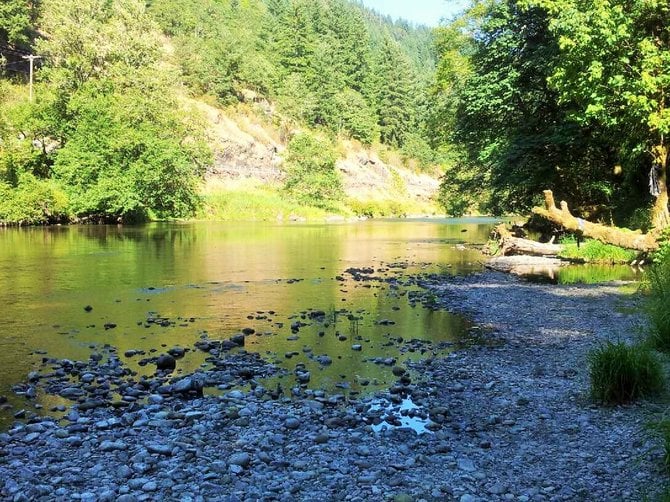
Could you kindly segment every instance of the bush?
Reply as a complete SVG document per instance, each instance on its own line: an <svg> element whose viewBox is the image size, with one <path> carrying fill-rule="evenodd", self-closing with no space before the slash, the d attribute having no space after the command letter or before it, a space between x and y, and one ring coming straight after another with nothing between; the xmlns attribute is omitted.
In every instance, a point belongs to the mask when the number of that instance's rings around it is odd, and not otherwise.
<svg viewBox="0 0 670 502"><path fill-rule="evenodd" d="M670 352L670 258L666 257L656 261L653 266L649 269L647 277L647 284L649 291L646 301L646 309L650 323L650 341L654 347L665 352Z"/></svg>
<svg viewBox="0 0 670 502"><path fill-rule="evenodd" d="M13 187L6 183L0 181L0 222L10 223L33 224L53 223L68 220L68 198L56 181L39 179L28 173L22 173L19 178L17 187Z"/></svg>
<svg viewBox="0 0 670 502"><path fill-rule="evenodd" d="M392 200L388 199L382 200L372 199L368 200L350 199L347 202L348 207L353 211L356 216L369 218L386 217L405 217L409 211L408 207L404 204L402 200Z"/></svg>
<svg viewBox="0 0 670 502"><path fill-rule="evenodd" d="M284 187L291 197L302 204L309 205L326 209L333 208L343 197L342 181L335 165L336 155L333 146L308 134L302 133L297 135L289 142L286 163L287 178Z"/></svg>
<svg viewBox="0 0 670 502"><path fill-rule="evenodd" d="M615 343L609 342L590 353L589 357L591 388L593 398L605 404L620 404L630 402L642 397L654 395L663 390L663 372L659 361L647 348L637 345L630 346L622 342Z"/></svg>

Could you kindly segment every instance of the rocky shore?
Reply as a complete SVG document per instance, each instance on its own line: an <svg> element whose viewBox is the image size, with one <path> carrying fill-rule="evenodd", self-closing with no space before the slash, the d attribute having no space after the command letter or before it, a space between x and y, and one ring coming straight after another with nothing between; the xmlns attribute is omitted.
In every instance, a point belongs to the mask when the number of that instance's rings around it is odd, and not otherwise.
<svg viewBox="0 0 670 502"><path fill-rule="evenodd" d="M82 397L89 387L122 393L128 398L117 407L74 405L63 420L37 416L0 434L0 499L17 501L30 500L136 501L143 500L463 500L637 500L654 496L663 483L661 443L647 430L647 423L663 409L652 402L617 408L596 407L588 398L588 350L607 339L633 339L645 322L635 308L638 297L621 293L619 285L565 286L530 284L503 274L489 272L460 278L424 277L418 281L424 291L417 296L429 306L467 313L478 325L478 342L441 358L430 358L393 371L400 380L383 394L356 398L299 388L292 395L263 387L261 378L277 371L254 355L236 352L216 358L217 381L229 383L259 378L251 391L231 390L220 396L202 396L202 383L195 377L181 376L174 382L166 376L145 385L123 383L128 374L116 364L113 352L104 356L105 375L117 373L115 381L103 382L96 364L83 363L77 372L79 385L65 386L69 368L61 361L52 362L63 379L56 391L70 393L84 403L96 402L95 396ZM415 428L401 426L413 421Z"/></svg>

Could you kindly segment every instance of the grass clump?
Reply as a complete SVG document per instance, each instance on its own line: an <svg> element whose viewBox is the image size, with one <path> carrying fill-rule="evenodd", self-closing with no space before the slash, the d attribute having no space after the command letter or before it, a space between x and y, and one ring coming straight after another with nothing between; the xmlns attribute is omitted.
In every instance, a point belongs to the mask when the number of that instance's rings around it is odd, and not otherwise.
<svg viewBox="0 0 670 502"><path fill-rule="evenodd" d="M663 444L664 449L663 464L667 472L670 473L670 419L664 419L657 424L658 429L660 433ZM668 491L667 494L670 501L670 491Z"/></svg>
<svg viewBox="0 0 670 502"><path fill-rule="evenodd" d="M589 240L583 241L578 247L577 240L573 237L567 237L562 239L561 243L565 249L558 255L563 258L582 261L590 263L607 263L611 264L620 263L629 263L636 259L637 255L635 251L629 250L595 240Z"/></svg>
<svg viewBox="0 0 670 502"><path fill-rule="evenodd" d="M591 352L589 356L589 360L592 397L603 404L621 404L630 402L640 398L657 394L664 388L663 372L660 362L650 350L640 345L631 345L621 342L614 343L609 342Z"/></svg>
<svg viewBox="0 0 670 502"><path fill-rule="evenodd" d="M652 267L648 270L647 283L648 293L646 301L646 309L650 325L649 340L654 347L665 352L670 352L670 256L661 260L656 261Z"/></svg>

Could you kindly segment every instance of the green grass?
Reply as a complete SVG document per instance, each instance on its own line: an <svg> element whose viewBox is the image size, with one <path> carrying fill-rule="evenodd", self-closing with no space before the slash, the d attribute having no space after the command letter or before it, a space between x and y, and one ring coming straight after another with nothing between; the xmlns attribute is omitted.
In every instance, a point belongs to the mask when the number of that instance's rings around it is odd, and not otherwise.
<svg viewBox="0 0 670 502"><path fill-rule="evenodd" d="M657 357L646 347L639 345L631 345L621 342L613 343L608 341L606 344L592 351L589 355L589 361L592 396L595 400L604 404L621 404L634 401L639 398L656 395L664 389L664 377L662 367Z"/></svg>
<svg viewBox="0 0 670 502"><path fill-rule="evenodd" d="M572 265L560 268L557 273L558 281L559 284L595 284L621 280L632 280L636 279L634 272L628 265L615 265L589 264L587 265ZM638 290L635 284L632 289L634 291Z"/></svg>
<svg viewBox="0 0 670 502"><path fill-rule="evenodd" d="M650 323L650 329L649 340L653 346L662 351L666 352L670 352L670 258L666 258L658 261L649 269L647 277L646 285L648 292L646 300L646 310Z"/></svg>
<svg viewBox="0 0 670 502"><path fill-rule="evenodd" d="M562 239L561 243L564 248L559 256L563 258L591 263L607 263L611 264L622 263L630 263L638 257L636 251L629 250L612 245L602 243L596 240L587 240L582 242L578 248L576 239L572 237Z"/></svg>
<svg viewBox="0 0 670 502"><path fill-rule="evenodd" d="M227 188L220 186L210 188L203 196L204 202L203 207L196 216L199 219L218 221L290 221L293 217L312 221L322 221L330 216L336 215L345 217L360 216L372 218L379 217L402 217L412 214L435 214L436 208L432 204L408 200L371 200L349 199L330 210L302 204L292 200L278 188L263 186L256 182L249 182Z"/></svg>
<svg viewBox="0 0 670 502"><path fill-rule="evenodd" d="M259 187L251 187L242 189L218 190L204 195L204 206L197 218L218 221L288 221L293 218L303 218L307 220L322 220L333 213L320 208L302 205L285 198L278 190ZM345 211L336 211L335 213L346 214Z"/></svg>

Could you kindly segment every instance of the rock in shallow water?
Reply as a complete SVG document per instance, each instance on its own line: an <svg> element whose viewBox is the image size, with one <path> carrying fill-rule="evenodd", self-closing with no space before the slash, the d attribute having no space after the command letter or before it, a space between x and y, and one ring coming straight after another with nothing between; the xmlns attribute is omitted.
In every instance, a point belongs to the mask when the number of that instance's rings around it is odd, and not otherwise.
<svg viewBox="0 0 670 502"><path fill-rule="evenodd" d="M156 365L158 370L174 370L176 367L176 361L174 357L168 354L165 354L158 357L156 361Z"/></svg>

